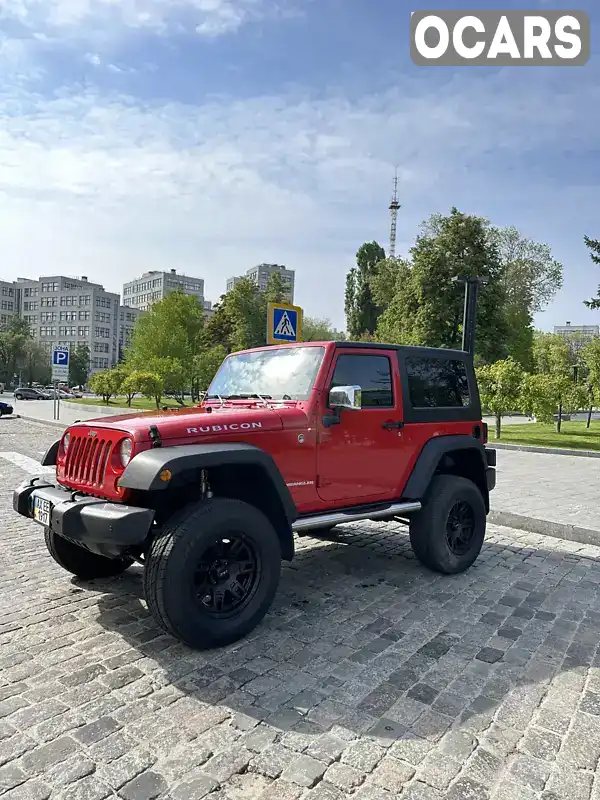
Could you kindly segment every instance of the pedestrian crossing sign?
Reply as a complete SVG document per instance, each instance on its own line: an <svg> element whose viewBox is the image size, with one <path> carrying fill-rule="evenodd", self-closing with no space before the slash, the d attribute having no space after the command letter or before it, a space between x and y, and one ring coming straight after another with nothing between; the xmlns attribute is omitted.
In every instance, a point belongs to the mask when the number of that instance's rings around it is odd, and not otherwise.
<svg viewBox="0 0 600 800"><path fill-rule="evenodd" d="M302 315L302 310L300 307L279 303L268 303L267 344L276 344L290 342L301 342Z"/></svg>

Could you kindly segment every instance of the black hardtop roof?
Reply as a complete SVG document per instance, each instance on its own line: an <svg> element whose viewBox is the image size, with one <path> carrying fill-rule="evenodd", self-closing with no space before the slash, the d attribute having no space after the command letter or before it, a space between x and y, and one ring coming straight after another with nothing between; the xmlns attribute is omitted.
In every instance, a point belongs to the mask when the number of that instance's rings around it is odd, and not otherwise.
<svg viewBox="0 0 600 800"><path fill-rule="evenodd" d="M437 348L421 346L402 345L374 342L340 341L334 341L335 347L355 349L369 349L396 350L411 356L431 357L448 359L450 358L468 361L472 361L472 357L470 353L462 350L446 348Z"/></svg>

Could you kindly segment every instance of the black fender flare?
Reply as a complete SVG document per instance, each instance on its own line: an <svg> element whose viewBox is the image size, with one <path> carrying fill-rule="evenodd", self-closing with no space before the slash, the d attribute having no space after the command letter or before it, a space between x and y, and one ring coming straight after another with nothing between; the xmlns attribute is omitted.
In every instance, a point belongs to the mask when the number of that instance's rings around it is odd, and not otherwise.
<svg viewBox="0 0 600 800"><path fill-rule="evenodd" d="M62 439L58 439L50 446L44 455L41 460L41 465L45 467L48 466L55 466L57 463L57 456L60 443Z"/></svg>
<svg viewBox="0 0 600 800"><path fill-rule="evenodd" d="M297 519L297 509L289 489L275 462L269 453L254 446L243 443L223 443L221 444L199 444L154 448L143 451L133 457L125 469L119 481L119 485L128 489L144 491L164 491L178 475L193 470L236 465L256 466L264 471L273 485L281 501L287 521L290 525ZM170 481L161 480L160 476L163 470L170 470L172 477Z"/></svg>
<svg viewBox="0 0 600 800"><path fill-rule="evenodd" d="M422 500L439 465L442 458L450 452L471 450L477 452L481 460L481 486L486 504L490 503L487 494L486 472L488 467L486 454L484 445L478 440L466 435L445 435L432 438L425 444L420 453L402 494L403 499L416 500Z"/></svg>

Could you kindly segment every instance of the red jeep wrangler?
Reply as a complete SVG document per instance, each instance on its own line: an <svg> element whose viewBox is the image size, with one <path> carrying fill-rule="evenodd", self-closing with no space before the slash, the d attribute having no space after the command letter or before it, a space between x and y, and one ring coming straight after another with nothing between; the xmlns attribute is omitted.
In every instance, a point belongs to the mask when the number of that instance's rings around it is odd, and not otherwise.
<svg viewBox="0 0 600 800"><path fill-rule="evenodd" d="M465 571L477 558L484 539L490 491L495 485L495 451L485 447L487 439L471 356L461 351L374 344L329 342L265 347L232 354L225 359L200 407L118 416L72 425L44 456L42 465L56 465L56 484L39 477L25 482L14 494L14 510L43 524L48 551L63 568L85 580L117 575L137 561L144 565L144 590L150 612L165 630L193 647L202 648L233 642L251 631L267 613L278 586L281 561L294 558L294 533L314 532L357 520L399 520L408 524L413 552L426 567L446 574Z"/></svg>

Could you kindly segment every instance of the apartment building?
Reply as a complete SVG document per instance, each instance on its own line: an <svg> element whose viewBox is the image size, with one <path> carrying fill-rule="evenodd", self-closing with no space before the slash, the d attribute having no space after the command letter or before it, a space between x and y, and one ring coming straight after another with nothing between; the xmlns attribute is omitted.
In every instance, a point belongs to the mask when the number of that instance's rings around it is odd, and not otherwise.
<svg viewBox="0 0 600 800"><path fill-rule="evenodd" d="M79 344L88 345L90 352L90 372L109 368L116 363L118 358L119 314L119 295L106 291L102 285L89 282L86 276L77 279L61 276L46 276L38 280L20 279L14 285L19 294L19 312L22 318L28 322L33 336L50 349L54 345L68 345L73 349Z"/></svg>
<svg viewBox="0 0 600 800"><path fill-rule="evenodd" d="M123 359L124 351L130 346L134 328L137 320L143 312L139 309L128 306L119 306L119 313L118 346L119 356L119 360Z"/></svg>
<svg viewBox="0 0 600 800"><path fill-rule="evenodd" d="M275 273L279 273L287 289L285 299L289 304L293 304L294 300L295 278L295 271L288 269L282 265L262 263L247 270L244 277L250 278L256 282L261 291L265 291L270 277ZM228 293L235 285L240 280L241 276L236 277L231 277L227 279L226 289Z"/></svg>
<svg viewBox="0 0 600 800"><path fill-rule="evenodd" d="M574 351L578 351L582 347L591 339L600 335L600 325L573 325L568 320L564 326L554 326L554 333L567 339Z"/></svg>
<svg viewBox="0 0 600 800"><path fill-rule="evenodd" d="M142 311L148 310L152 304L161 300L173 291L180 290L189 295L195 295L205 308L204 293L204 280L177 273L176 269L172 269L168 272L151 271L132 281L123 285L123 304L132 308Z"/></svg>
<svg viewBox="0 0 600 800"><path fill-rule="evenodd" d="M0 281L0 330L4 330L13 318L19 314L19 293L18 288L15 284L10 282Z"/></svg>

